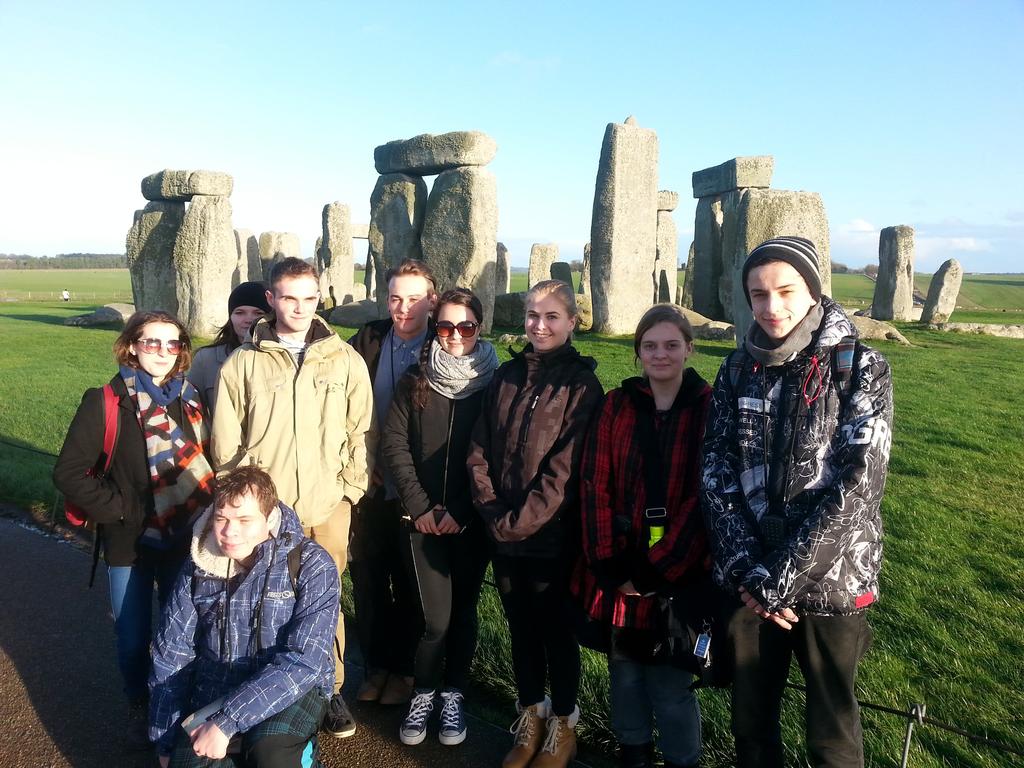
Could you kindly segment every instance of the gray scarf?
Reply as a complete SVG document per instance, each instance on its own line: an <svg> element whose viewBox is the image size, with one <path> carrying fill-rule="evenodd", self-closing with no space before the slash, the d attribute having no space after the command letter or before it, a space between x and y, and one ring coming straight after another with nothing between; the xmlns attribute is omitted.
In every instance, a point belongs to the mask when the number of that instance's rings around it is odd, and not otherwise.
<svg viewBox="0 0 1024 768"><path fill-rule="evenodd" d="M799 352L809 346L821 324L824 312L820 301L809 310L807 315L782 341L777 344L767 336L755 320L748 330L744 342L746 350L754 359L767 367L779 366L791 359Z"/></svg>
<svg viewBox="0 0 1024 768"><path fill-rule="evenodd" d="M431 344L425 372L428 384L436 392L449 399L458 400L465 399L488 385L499 363L495 349L489 342L480 340L470 354L458 357L450 355L441 348L439 341L435 338Z"/></svg>

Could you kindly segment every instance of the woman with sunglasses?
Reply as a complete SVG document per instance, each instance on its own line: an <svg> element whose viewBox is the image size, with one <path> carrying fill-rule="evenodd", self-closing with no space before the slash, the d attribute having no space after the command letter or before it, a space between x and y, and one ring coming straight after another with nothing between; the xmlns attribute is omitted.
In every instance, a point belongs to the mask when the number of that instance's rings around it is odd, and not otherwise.
<svg viewBox="0 0 1024 768"><path fill-rule="evenodd" d="M130 751L147 750L147 681L150 669L151 616L154 585L162 606L189 551L191 515L212 501L213 472L205 454L208 431L196 389L183 378L192 358L189 334L177 318L163 311L145 311L133 314L112 347L121 370L108 382L116 401L117 436L108 472L101 473L106 404L103 388L87 389L69 429L52 475L57 488L97 526L97 536L107 566L118 661L129 705L125 747Z"/></svg>
<svg viewBox="0 0 1024 768"><path fill-rule="evenodd" d="M465 460L472 430L481 410L484 393L499 363L492 344L477 338L484 314L480 301L471 291L457 288L442 294L433 312L437 337L422 350L419 366L413 366L399 383L381 440L381 453L395 479L404 514L409 518L407 559L413 583L417 584L425 627L415 654L415 689L408 713L399 730L402 743L414 745L424 741L428 722L440 693L439 741L454 746L465 740L467 728L463 712L463 695L476 643L478 598L488 558L487 540L472 504Z"/></svg>

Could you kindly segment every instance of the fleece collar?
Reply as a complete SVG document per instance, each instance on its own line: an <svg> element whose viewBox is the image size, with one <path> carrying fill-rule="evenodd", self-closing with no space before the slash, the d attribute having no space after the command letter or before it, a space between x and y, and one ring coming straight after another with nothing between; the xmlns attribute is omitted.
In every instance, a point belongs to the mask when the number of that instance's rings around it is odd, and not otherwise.
<svg viewBox="0 0 1024 768"><path fill-rule="evenodd" d="M193 561L198 568L207 575L219 578L228 578L233 572L237 573L239 569L237 564L220 549L212 530L212 519L214 506L210 505L194 523L191 545L191 553ZM280 507L275 505L268 518L269 525L272 538L277 538L280 534L282 519Z"/></svg>

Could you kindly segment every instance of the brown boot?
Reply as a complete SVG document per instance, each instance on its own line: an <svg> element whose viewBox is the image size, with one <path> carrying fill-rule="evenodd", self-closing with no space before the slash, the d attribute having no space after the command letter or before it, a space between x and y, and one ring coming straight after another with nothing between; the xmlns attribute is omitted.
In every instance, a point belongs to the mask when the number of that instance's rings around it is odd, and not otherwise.
<svg viewBox="0 0 1024 768"><path fill-rule="evenodd" d="M514 744L503 760L502 768L526 768L537 754L541 747L543 739L543 724L548 715L549 707L549 701L546 697L542 702L526 707L516 704L519 715L512 725L509 730L514 735Z"/></svg>
<svg viewBox="0 0 1024 768"><path fill-rule="evenodd" d="M540 752L531 764L529 768L566 768L569 762L575 758L577 750L577 741L574 729L580 713L578 705L570 716L562 716L550 715L547 720L546 727L546 735Z"/></svg>
<svg viewBox="0 0 1024 768"><path fill-rule="evenodd" d="M375 669L367 672L366 676L357 693L356 697L357 701L364 702L375 702L380 699L388 677L387 670Z"/></svg>
<svg viewBox="0 0 1024 768"><path fill-rule="evenodd" d="M385 684L379 698L379 703L383 705L390 705L409 704L412 698L414 687L414 678L410 676L405 676L389 673Z"/></svg>

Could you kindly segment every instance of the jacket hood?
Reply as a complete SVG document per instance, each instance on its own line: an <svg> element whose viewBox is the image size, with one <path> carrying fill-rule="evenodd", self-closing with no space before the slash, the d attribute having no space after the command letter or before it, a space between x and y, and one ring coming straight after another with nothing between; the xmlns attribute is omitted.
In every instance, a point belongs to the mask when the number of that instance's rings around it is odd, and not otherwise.
<svg viewBox="0 0 1024 768"><path fill-rule="evenodd" d="M813 345L817 348L830 348L835 346L845 337L858 338L858 331L841 306L828 296L822 296L821 301L823 312L823 317L818 335Z"/></svg>
<svg viewBox="0 0 1024 768"><path fill-rule="evenodd" d="M250 329L249 343L255 348L262 351L282 348L277 336L274 324L276 317L271 313L258 320ZM332 328L318 315L314 315L306 339L312 349L319 343L330 344L332 338L339 342L341 341Z"/></svg>
<svg viewBox="0 0 1024 768"><path fill-rule="evenodd" d="M710 386L697 371L691 368L685 368L680 389L673 403L673 408L679 407L698 400L701 396L710 391ZM638 407L653 408L654 400L649 380L641 375L623 380L621 386L624 392Z"/></svg>
<svg viewBox="0 0 1024 768"><path fill-rule="evenodd" d="M582 355L569 341L560 347L546 352L539 352L534 349L532 343L527 344L522 351L516 352L510 346L509 350L513 359L520 360L524 362L534 361L539 364L546 365L577 364L594 372L598 364L597 360L592 357Z"/></svg>
<svg viewBox="0 0 1024 768"><path fill-rule="evenodd" d="M230 576L233 570L237 572L237 566L232 566L231 558L224 554L217 542L212 530L212 521L214 505L210 505L194 523L190 550L193 561L201 571L212 577L223 578ZM296 512L280 501L268 516L271 538L282 540L289 539L297 542L304 536ZM268 546L270 538L256 548L260 549Z"/></svg>

